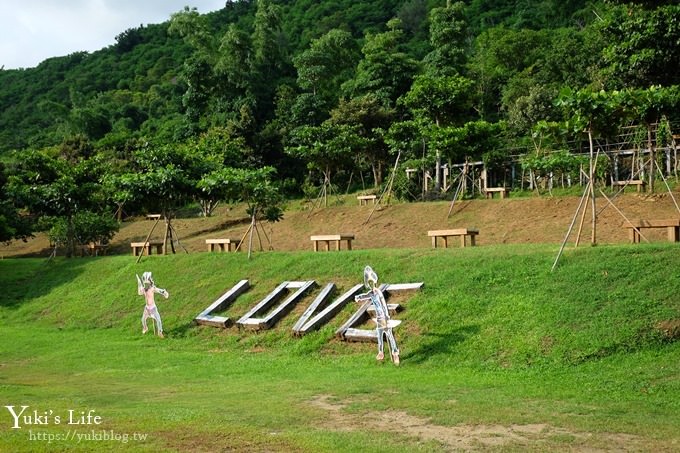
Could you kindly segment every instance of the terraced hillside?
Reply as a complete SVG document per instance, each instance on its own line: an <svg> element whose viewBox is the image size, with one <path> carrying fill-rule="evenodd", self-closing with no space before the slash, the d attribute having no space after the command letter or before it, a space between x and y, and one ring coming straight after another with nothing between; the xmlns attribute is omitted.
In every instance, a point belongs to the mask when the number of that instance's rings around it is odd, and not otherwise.
<svg viewBox="0 0 680 453"><path fill-rule="evenodd" d="M494 244L561 243L576 213L580 198L575 196L548 197L550 196L484 200L477 199L456 202L447 218L451 205L449 201L418 203L393 203L375 210L373 205L360 206L352 194L340 199L330 198L329 207L310 209L310 204L297 201L290 202L282 222L262 225L260 238L264 249L269 249L267 237L271 239L273 249L278 251L311 250L310 234L352 233L356 238L352 246L357 249L382 248L430 248L430 240L426 234L428 230L461 227L473 227L481 230L476 242L481 246ZM611 204L604 198L598 198L597 242L602 245L628 242L628 232L622 225L626 219L649 218L653 219L674 218L680 216L674 201L680 200L680 191L653 194L626 194L618 196ZM197 213L188 211L180 214L174 223L181 245L189 252L206 251L206 238L241 238L248 229L249 220L242 206L220 207L212 218L200 218ZM111 253L122 254L130 253L130 242L144 240L154 223L143 218L132 218L125 222L111 245ZM0 256L50 255L48 239L40 235L27 243L16 242L8 246L0 244ZM591 215L589 211L583 223L581 244L589 244L591 236ZM644 235L649 241L665 241L665 230L645 230ZM152 235L151 240L163 238L163 228L159 225ZM579 215L570 242L574 243L580 220ZM259 241L255 235L254 247L259 250Z"/></svg>

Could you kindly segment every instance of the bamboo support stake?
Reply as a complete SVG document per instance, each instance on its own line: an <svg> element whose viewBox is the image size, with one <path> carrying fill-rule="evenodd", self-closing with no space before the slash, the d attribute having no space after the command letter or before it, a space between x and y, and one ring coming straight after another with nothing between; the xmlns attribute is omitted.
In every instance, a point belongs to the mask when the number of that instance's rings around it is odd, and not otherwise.
<svg viewBox="0 0 680 453"><path fill-rule="evenodd" d="M248 259L252 258L251 257L252 251L253 231L253 230L255 226L256 217L255 216L255 212L253 212L252 217L250 229L249 243L248 248Z"/></svg>
<svg viewBox="0 0 680 453"><path fill-rule="evenodd" d="M168 237L171 236L169 219L165 216L164 215L165 225L165 230L163 240L163 255L167 255L167 245Z"/></svg>
<svg viewBox="0 0 680 453"><path fill-rule="evenodd" d="M642 238L647 242L650 242L641 232L623 213L623 212L618 209L615 205L604 193L600 188L599 190L600 192L603 196L612 206L624 219L624 220L630 224L633 228L640 236Z"/></svg>
<svg viewBox="0 0 680 453"><path fill-rule="evenodd" d="M391 193L391 189L398 165L400 159L401 151L399 151L393 170L390 180L386 188L377 200L372 209L367 219L363 224L364 225L368 224L374 212L380 204L383 198L388 191L388 189ZM389 196L388 199L389 202Z"/></svg>
<svg viewBox="0 0 680 453"><path fill-rule="evenodd" d="M585 216L587 212L587 206L584 206L583 212L581 218L579 225L575 242L575 249L579 246L582 230L585 219ZM584 192L584 195L589 195L588 191L590 190L591 181L589 181L586 186L586 192ZM578 210L577 213L578 215Z"/></svg>
<svg viewBox="0 0 680 453"><path fill-rule="evenodd" d="M447 214L447 218L449 218L451 214L454 204L458 197L461 191L461 189L463 185L463 178L465 177L464 172L461 176L460 180L455 192Z"/></svg>
<svg viewBox="0 0 680 453"><path fill-rule="evenodd" d="M557 256L553 265L550 272L554 271L554 270L562 254L567 242L570 235L579 212L589 191L588 185L585 189L571 223L563 241Z"/></svg>
<svg viewBox="0 0 680 453"><path fill-rule="evenodd" d="M664 183L665 184L669 194L674 203L675 206L679 213L680 213L680 208L667 181L667 180L663 174L657 162L656 164L657 170L658 170Z"/></svg>
<svg viewBox="0 0 680 453"><path fill-rule="evenodd" d="M150 237L154 230L156 226L160 221L160 218L158 218L152 227L147 236L144 242L144 244L148 243ZM144 247L137 260L136 263L139 263L144 253Z"/></svg>
<svg viewBox="0 0 680 453"><path fill-rule="evenodd" d="M237 252L241 249L241 245L243 244L246 237L250 231L252 226L252 223L251 223L242 236L234 251Z"/></svg>
<svg viewBox="0 0 680 453"><path fill-rule="evenodd" d="M597 240L596 230L597 226L597 221L596 202L595 198L594 185L593 181L595 172L595 163L593 159L593 144L592 131L590 128L588 132L590 151L590 173L589 178L591 183L590 187L591 197L592 219L591 245L595 245ZM598 150L598 156L599 154L599 148Z"/></svg>

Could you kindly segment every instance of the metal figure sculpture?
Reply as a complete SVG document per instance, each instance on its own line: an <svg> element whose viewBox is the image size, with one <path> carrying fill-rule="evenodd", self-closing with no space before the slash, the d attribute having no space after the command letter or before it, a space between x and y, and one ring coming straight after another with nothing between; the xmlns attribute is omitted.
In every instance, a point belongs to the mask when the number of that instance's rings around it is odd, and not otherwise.
<svg viewBox="0 0 680 453"><path fill-rule="evenodd" d="M154 325L154 329L158 336L164 338L161 318L155 303L155 293L160 294L167 299L170 296L167 290L156 287L151 272L144 272L141 278L136 274L138 285L138 295L143 295L145 298L145 305L141 321L143 329L141 333L145 334L148 330L147 323L148 318L152 318Z"/></svg>
<svg viewBox="0 0 680 453"><path fill-rule="evenodd" d="M355 296L355 301L360 302L370 302L374 308L375 312L375 318L378 343L378 353L376 357L378 361L384 360L384 336L388 341L392 360L395 365L399 365L400 361L399 356L400 351L397 346L393 333L392 328L400 324L401 321L390 319L388 307L383 294L378 285L378 276L370 266L366 266L364 270L364 284L368 291Z"/></svg>

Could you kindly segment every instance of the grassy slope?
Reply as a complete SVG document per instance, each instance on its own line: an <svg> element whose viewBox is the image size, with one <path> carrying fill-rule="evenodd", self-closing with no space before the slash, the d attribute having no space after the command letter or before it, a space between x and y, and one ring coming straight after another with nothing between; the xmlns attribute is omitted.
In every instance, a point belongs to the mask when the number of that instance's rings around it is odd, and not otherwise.
<svg viewBox="0 0 680 453"><path fill-rule="evenodd" d="M680 442L676 427L680 426L680 347L668 330L680 320L679 248L673 243L635 246L608 246L568 252L555 272L549 272L557 247L516 245L447 250L380 250L333 253L257 253L250 262L241 254L196 254L146 258L138 266L130 256L62 261L0 260L1 337L13 339L0 345L0 405L21 404L63 412L73 407L93 408L104 415L107 430L151 433L148 441L137 446L168 449L213 449L230 445L240 449L324 450L376 448L436 449L448 445L445 438L386 434L383 430L318 430L325 414L308 402L325 394L342 403L345 416L392 410L427 418L437 426L543 424L566 430L546 432L535 439L517 439L501 448L612 448L610 433L626 433L630 445L669 451ZM307 298L273 330L257 333L192 326L191 319L237 281L249 277L254 287L225 313L236 319L283 280L315 279L320 285L333 281L343 290L359 281L364 264L371 264L385 282L425 281L423 292L400 300L405 307L397 334L404 362L400 369L373 364L374 345L341 343L333 338L333 330L352 314L349 306L324 329L297 340L289 330L311 298ZM134 274L152 270L159 284L170 291L171 299L159 303L168 337L164 342L140 334L141 299L136 296ZM0 415L0 450L49 448L26 440L26 432L6 429L11 420L6 411ZM65 427L49 426L54 433L66 432Z"/></svg>

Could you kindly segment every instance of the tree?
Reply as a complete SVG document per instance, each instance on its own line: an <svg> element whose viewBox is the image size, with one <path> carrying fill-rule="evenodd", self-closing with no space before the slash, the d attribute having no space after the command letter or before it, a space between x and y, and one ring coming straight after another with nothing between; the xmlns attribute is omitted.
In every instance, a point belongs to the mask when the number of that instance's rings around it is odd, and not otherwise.
<svg viewBox="0 0 680 453"><path fill-rule="evenodd" d="M357 127L344 124L335 124L326 120L321 126L302 126L292 131L289 143L285 150L287 154L307 161L309 170L316 170L321 172L323 176L322 192L325 204L327 205L327 196L328 190L331 186L332 174L349 165L352 157L358 149L362 149L366 145L365 140L358 133Z"/></svg>
<svg viewBox="0 0 680 453"><path fill-rule="evenodd" d="M553 28L576 24L583 25L579 20L584 14L591 13L591 8L584 8L590 3L584 0L472 0L468 2L468 13L474 29L483 32L486 28L500 26L520 30L534 30L544 28Z"/></svg>
<svg viewBox="0 0 680 453"><path fill-rule="evenodd" d="M244 235L243 240L250 233L248 249L249 257L252 249L253 234L257 234L262 250L262 245L257 224L262 221L277 222L283 217L283 198L277 185L272 181L276 172L273 167L264 167L256 169L234 168L226 167L211 173L198 185L202 188L207 188L211 186L223 188L222 195L225 201L233 203L240 202L246 203L247 207L246 211L251 219L250 226ZM239 247L243 244L241 240Z"/></svg>
<svg viewBox="0 0 680 453"><path fill-rule="evenodd" d="M116 219L112 216L99 214L95 212L84 210L75 213L70 220L63 217L42 217L39 223L47 233L50 240L53 244L63 246L69 244L69 234L73 235L78 243L83 244L105 244L109 242L119 229L119 225Z"/></svg>
<svg viewBox="0 0 680 453"><path fill-rule="evenodd" d="M164 243L173 233L171 222L175 210L184 205L196 195L196 186L198 178L194 172L196 168L193 156L182 147L170 145L160 146L151 144L136 151L131 162L130 171L115 178L118 189L117 199L131 202L135 202L153 212L160 212L165 221L166 228L164 238ZM174 241L170 242L174 253ZM167 247L164 245L164 254Z"/></svg>
<svg viewBox="0 0 680 453"><path fill-rule="evenodd" d="M535 125L540 121L555 121L559 119L559 115L554 106L554 101L558 94L553 89L543 86L536 85L530 88L527 94L519 97L508 109L508 126L517 134L523 136L530 134Z"/></svg>
<svg viewBox="0 0 680 453"><path fill-rule="evenodd" d="M596 245L596 224L597 220L595 194L594 190L596 157L595 158L593 139L599 137L605 138L610 136L620 123L621 110L619 92L593 91L585 89L575 91L565 87L556 102L558 107L563 108L567 117L566 128L576 135L586 134L588 139L590 153L589 172L589 185L592 215L592 223L591 244Z"/></svg>
<svg viewBox="0 0 680 453"><path fill-rule="evenodd" d="M19 206L16 205L16 201L7 188L8 178L5 165L0 162L0 243L6 243L16 239L26 240L32 233L32 225L29 218L20 214Z"/></svg>
<svg viewBox="0 0 680 453"><path fill-rule="evenodd" d="M311 91L313 95L320 95L332 105L338 97L340 85L349 78L358 58L358 49L355 41L350 33L342 30L334 29L317 39L312 41L310 47L293 58L293 62L298 74L297 82L302 89Z"/></svg>
<svg viewBox="0 0 680 453"><path fill-rule="evenodd" d="M183 38L191 47L200 54L203 60L214 62L217 51L217 46L213 34L210 29L207 16L199 14L196 8L190 8L186 5L182 11L172 14L170 20L170 24L168 28L168 33L172 34L176 34Z"/></svg>
<svg viewBox="0 0 680 453"><path fill-rule="evenodd" d="M272 4L269 0L257 0L257 8L254 21L254 28L252 38L254 53L254 60L255 64L266 78L271 75L273 71L282 69L283 56L281 36L282 28L281 29L282 20L281 13L281 8L277 5Z"/></svg>
<svg viewBox="0 0 680 453"><path fill-rule="evenodd" d="M252 76L254 62L253 59L253 46L249 35L235 24L230 24L229 28L220 41L219 56L215 68L218 75L225 77L227 82L233 90L238 92L242 95L249 93L252 89Z"/></svg>
<svg viewBox="0 0 680 453"><path fill-rule="evenodd" d="M410 90L400 99L400 103L408 107L414 116L428 119L434 122L436 126L443 126L462 122L470 116L472 101L470 94L473 83L468 79L459 75L443 76L434 76L427 73L416 77Z"/></svg>
<svg viewBox="0 0 680 453"><path fill-rule="evenodd" d="M489 29L477 36L474 45L474 51L469 63L469 74L471 79L475 81L474 89L476 94L476 103L475 108L482 119L493 120L499 118L502 106L511 104L519 94L513 93L510 97L506 92L512 79L537 69L538 52L545 44L544 38L540 33L530 30L520 31L499 27ZM526 91L523 85L520 93L525 95Z"/></svg>
<svg viewBox="0 0 680 453"><path fill-rule="evenodd" d="M174 210L192 199L194 182L192 171L192 156L182 147L174 145L155 145L151 144L138 150L134 153L130 171L121 176L121 188L130 192L135 200L141 201L146 208L155 212L160 212L166 218L172 215Z"/></svg>
<svg viewBox="0 0 680 453"><path fill-rule="evenodd" d="M298 126L319 126L328 116L328 112L331 107L337 104L340 93L341 84L349 79L352 73L358 57L358 47L351 34L345 31L334 29L312 42L308 48L292 59L298 74L297 80L299 87L306 91L297 95L291 105L283 112L277 104L277 115L280 123L288 126L286 133Z"/></svg>
<svg viewBox="0 0 680 453"><path fill-rule="evenodd" d="M215 80L210 63L200 56L191 57L185 61L183 74L187 84L187 88L182 98L183 105L187 119L194 129L199 128L199 122L209 111L210 102L214 92ZM191 130L192 134L197 130Z"/></svg>
<svg viewBox="0 0 680 453"><path fill-rule="evenodd" d="M355 140L356 146L362 146L353 150L355 154L362 157L370 164L373 173L375 188L382 184L383 170L389 157L389 148L384 140L384 135L395 117L395 111L386 107L373 94L347 100L341 100L338 106L332 110L328 123L334 125L343 125L352 128L358 136L358 140Z"/></svg>
<svg viewBox="0 0 680 453"><path fill-rule="evenodd" d="M465 18L465 5L461 0L451 5L449 0L445 8L435 8L430 11L430 43L433 50L425 57L424 62L430 74L439 76L457 74L461 72L466 59L466 42L468 38L467 22Z"/></svg>
<svg viewBox="0 0 680 453"><path fill-rule="evenodd" d="M643 124L647 131L647 146L650 153L649 183L648 186L650 192L654 192L654 183L656 171L655 143L652 138L653 134L653 125L659 123L664 115L669 115L676 111L680 105L680 87L676 86L666 88L657 86L653 86L647 89L631 89L622 91L620 97L626 114L632 120Z"/></svg>
<svg viewBox="0 0 680 453"><path fill-rule="evenodd" d="M272 117L272 111L271 107L274 99L279 79L289 74L290 68L286 58L286 43L282 28L282 11L280 6L273 4L268 0L257 0L257 8L254 20L252 36L253 59L255 71L253 83L254 87L253 94L256 100L254 112L257 119L261 120Z"/></svg>
<svg viewBox="0 0 680 453"><path fill-rule="evenodd" d="M499 136L503 131L504 127L503 123L489 123L482 120L466 122L464 125L458 127L454 126L446 127L432 128L430 132L429 141L431 147L441 152L443 157L457 162L461 162L467 158L476 159L482 159L485 155L499 149Z"/></svg>
<svg viewBox="0 0 680 453"><path fill-rule="evenodd" d="M48 225L53 226L57 223L61 224L63 242L66 247L66 257L73 256L77 242L86 243L94 238L101 239L109 239L118 225L110 222L111 212L107 212L108 205L99 176L103 171L102 162L97 158L68 161L62 158L52 156L44 151L24 152L15 172L10 179L10 186L17 203L25 208L34 216L45 219ZM77 216L88 216L89 226L98 225L106 233L98 238L93 230L75 228Z"/></svg>
<svg viewBox="0 0 680 453"><path fill-rule="evenodd" d="M469 115L472 104L470 95L472 84L470 80L460 75L465 59L465 42L467 35L467 27L464 15L465 6L461 1L452 5L448 1L446 8L434 8L430 13L430 43L433 50L422 60L423 72L415 78L408 92L399 99L399 103L407 107L415 119L425 120L420 122L424 127L420 135L428 138L428 142L435 154L435 189L440 190L440 160L443 149L435 144L447 141L438 139L443 133L439 128L455 124L462 124ZM427 121L435 123L430 126Z"/></svg>
<svg viewBox="0 0 680 453"><path fill-rule="evenodd" d="M201 206L203 216L209 217L220 202L229 199L230 188L222 184L221 179L215 176L225 168L246 168L252 161L252 153L246 146L242 138L233 137L226 129L212 128L197 139L191 140L185 147L188 153L195 153L191 160L193 168L191 172L195 175L196 185L195 197Z"/></svg>
<svg viewBox="0 0 680 453"><path fill-rule="evenodd" d="M394 108L399 97L408 91L417 68L417 62L401 50L403 35L399 20L394 19L388 22L388 31L377 34L367 34L362 49L363 58L358 64L354 78L343 84L343 91L349 97L358 97L369 94L376 96L385 106Z"/></svg>
<svg viewBox="0 0 680 453"><path fill-rule="evenodd" d="M603 60L602 72L606 81L606 87L610 89L645 87L652 85L670 86L680 84L680 74L677 69L677 63L680 59L680 48L677 44L680 40L680 5L674 4L652 8L646 8L630 4L614 8L610 12L598 26L607 45L602 54Z"/></svg>

